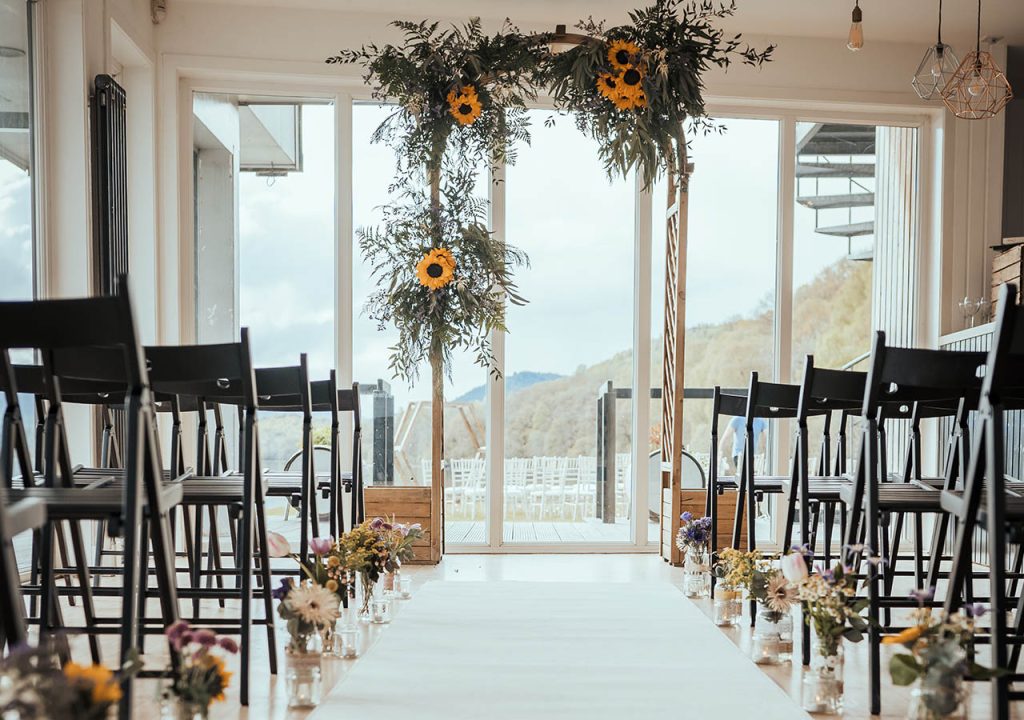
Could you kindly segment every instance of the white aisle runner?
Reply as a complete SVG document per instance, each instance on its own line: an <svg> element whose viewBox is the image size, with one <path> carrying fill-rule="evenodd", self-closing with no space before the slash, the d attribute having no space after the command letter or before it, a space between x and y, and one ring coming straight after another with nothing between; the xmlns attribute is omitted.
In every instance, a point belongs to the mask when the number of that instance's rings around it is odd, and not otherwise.
<svg viewBox="0 0 1024 720"><path fill-rule="evenodd" d="M630 720L634 718L697 718L701 720L728 720L752 717L765 720L809 717L673 586L665 583L428 582L404 608L397 619L309 718L317 720L373 720L378 718L428 720L532 720L546 718L590 720Z"/></svg>

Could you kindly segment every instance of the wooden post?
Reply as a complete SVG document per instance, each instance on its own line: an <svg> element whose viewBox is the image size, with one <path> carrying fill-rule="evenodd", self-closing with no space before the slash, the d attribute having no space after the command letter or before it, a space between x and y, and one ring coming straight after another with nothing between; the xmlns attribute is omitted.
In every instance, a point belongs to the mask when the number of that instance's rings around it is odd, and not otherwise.
<svg viewBox="0 0 1024 720"><path fill-rule="evenodd" d="M666 252L665 303L663 343L662 423L662 491L661 542L663 558L676 565L681 564L683 555L675 545L675 538L680 526L680 515L682 511L681 480L685 343L685 298L686 276L688 184L692 166L687 160L685 140L681 139L676 151L667 149L668 187L666 218Z"/></svg>
<svg viewBox="0 0 1024 720"><path fill-rule="evenodd" d="M443 551L443 500L444 486L443 469L444 445L444 374L442 348L432 347L430 361L432 389L431 412L431 514L430 527L431 533L429 557L432 562L439 562ZM439 224L440 209L440 159L437 166L429 171L429 176L431 199L431 208Z"/></svg>

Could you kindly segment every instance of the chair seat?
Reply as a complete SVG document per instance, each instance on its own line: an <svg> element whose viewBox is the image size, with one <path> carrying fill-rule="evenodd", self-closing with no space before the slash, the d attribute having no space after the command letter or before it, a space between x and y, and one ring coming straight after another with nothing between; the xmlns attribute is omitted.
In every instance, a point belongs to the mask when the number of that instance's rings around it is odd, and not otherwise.
<svg viewBox="0 0 1024 720"><path fill-rule="evenodd" d="M940 494L941 508L959 518L963 518L965 511L965 505L964 492L960 490L943 490ZM1012 492L1006 492L1004 498L1003 505L1006 520L1016 522L1024 521L1024 498ZM984 526L987 522L987 492L983 491L979 505L978 522Z"/></svg>
<svg viewBox="0 0 1024 720"><path fill-rule="evenodd" d="M37 487L8 490L8 498L10 502L18 502L26 500L37 500L45 504L47 520L76 520L99 519L122 516L123 510L123 490L116 485L111 485L90 489L57 487L59 488ZM183 496L183 488L182 483L173 482L160 485L160 505L164 510L180 504ZM148 506L148 500L144 491L140 489L144 513Z"/></svg>
<svg viewBox="0 0 1024 720"><path fill-rule="evenodd" d="M851 479L844 476L823 476L808 478L808 499L823 502L838 502L842 500L841 493L843 489L851 484ZM792 483L791 479L787 478L784 487L785 492L789 493Z"/></svg>
<svg viewBox="0 0 1024 720"><path fill-rule="evenodd" d="M880 511L927 512L940 512L942 508L940 504L940 492L938 488L928 487L926 483L884 483L878 486L878 507ZM841 489L840 493L841 501L849 505L854 502L854 486L852 483Z"/></svg>
<svg viewBox="0 0 1024 720"><path fill-rule="evenodd" d="M774 494L783 492L786 483L790 482L791 478L788 476L755 476L754 481L755 492ZM739 479L735 476L717 477L717 485L723 489L737 489L739 485Z"/></svg>
<svg viewBox="0 0 1024 720"><path fill-rule="evenodd" d="M8 539L28 530L33 530L42 526L46 520L46 505L42 500L35 498L29 498L8 505L6 512L5 525L4 529Z"/></svg>

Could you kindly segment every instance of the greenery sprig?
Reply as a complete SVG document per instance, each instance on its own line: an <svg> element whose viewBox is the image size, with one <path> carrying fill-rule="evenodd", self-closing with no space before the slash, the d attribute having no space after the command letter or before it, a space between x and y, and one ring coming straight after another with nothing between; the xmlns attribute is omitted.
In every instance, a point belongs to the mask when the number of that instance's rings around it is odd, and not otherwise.
<svg viewBox="0 0 1024 720"><path fill-rule="evenodd" d="M370 262L377 288L366 301L366 314L383 330L389 322L399 330L399 339L391 349L390 367L395 376L415 381L420 363L438 353L449 371L453 348L465 348L475 351L477 363L496 373L489 338L492 329L505 330L505 303L524 304L511 275L515 268L528 264L526 254L503 242L486 229L485 203L472 195L476 175L471 170L446 164L442 173L440 208L433 208L427 190L407 187L398 202L383 209L384 217L381 227L358 229L357 234L362 255ZM449 275L438 279L446 284L433 290L415 269L435 250L447 250L454 264Z"/></svg>
<svg viewBox="0 0 1024 720"><path fill-rule="evenodd" d="M588 19L575 26L591 39L572 49L552 57L548 69L548 81L557 109L573 113L577 127L598 142L600 156L610 177L637 169L648 187L665 170L683 173L682 153L686 146L685 125L706 131L717 127L706 115L704 73L712 67L727 68L736 60L756 68L771 60L774 44L759 50L742 43L740 34L729 38L714 23L735 13L735 2L719 3L708 0L658 0L652 6L629 13L630 24L605 29L603 23Z"/></svg>

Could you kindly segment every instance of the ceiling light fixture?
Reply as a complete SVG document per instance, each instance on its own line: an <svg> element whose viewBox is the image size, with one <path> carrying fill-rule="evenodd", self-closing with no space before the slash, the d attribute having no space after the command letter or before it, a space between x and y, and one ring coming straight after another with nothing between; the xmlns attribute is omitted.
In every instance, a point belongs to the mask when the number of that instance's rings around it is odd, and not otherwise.
<svg viewBox="0 0 1024 720"><path fill-rule="evenodd" d="M942 42L942 0L939 0L939 8L937 42L928 48L917 69L912 80L912 85L918 96L925 100L931 100L943 90L961 62L951 47Z"/></svg>
<svg viewBox="0 0 1024 720"><path fill-rule="evenodd" d="M992 118L1002 110L1013 97L1012 89L1004 73L998 66L989 52L980 50L981 34L981 0L978 0L977 33L977 42L975 51L968 53L942 91L943 102L956 117L971 120Z"/></svg>
<svg viewBox="0 0 1024 720"><path fill-rule="evenodd" d="M859 0L855 0L855 6L852 12L852 23L849 31L847 47L852 51L859 51L864 45L864 39L862 25L862 12L859 6Z"/></svg>
<svg viewBox="0 0 1024 720"><path fill-rule="evenodd" d="M20 48L9 46L0 46L0 57L5 59L25 57L26 52Z"/></svg>

